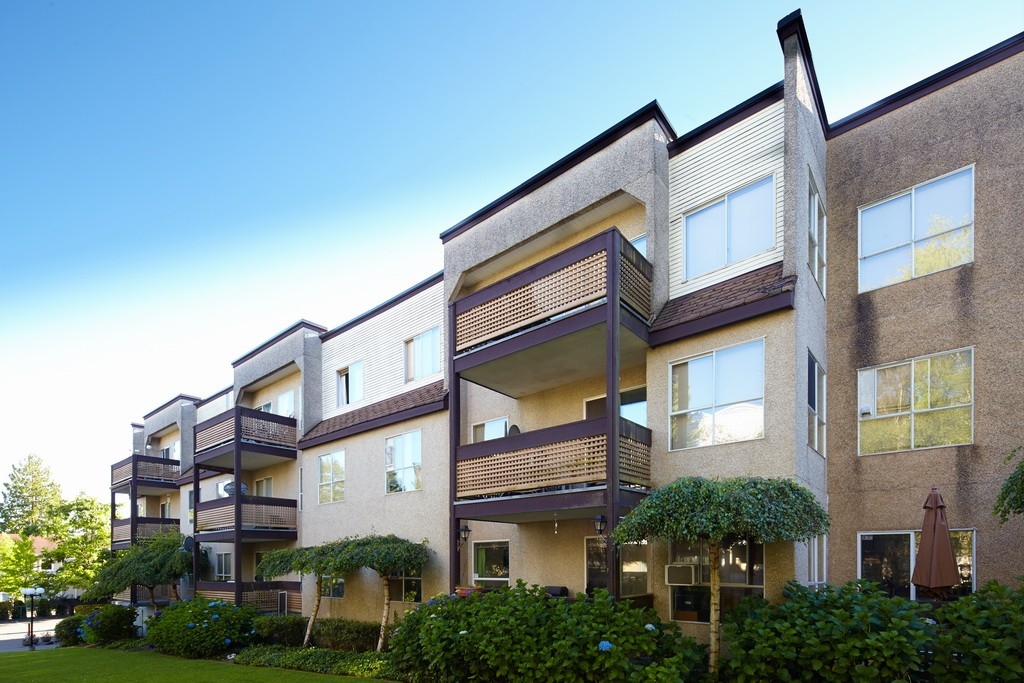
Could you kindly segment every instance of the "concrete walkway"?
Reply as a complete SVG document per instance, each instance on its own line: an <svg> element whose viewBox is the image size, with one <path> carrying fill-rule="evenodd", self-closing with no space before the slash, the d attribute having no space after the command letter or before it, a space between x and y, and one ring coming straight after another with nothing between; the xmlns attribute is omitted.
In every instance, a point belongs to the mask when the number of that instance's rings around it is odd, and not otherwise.
<svg viewBox="0 0 1024 683"><path fill-rule="evenodd" d="M29 619L22 620L0 620L0 654L8 652L27 652L30 648L21 642L26 638L29 625ZM39 618L34 621L34 633L40 639L36 646L37 650L56 648L56 642L42 643L42 636L47 633L53 633L55 626L62 618Z"/></svg>

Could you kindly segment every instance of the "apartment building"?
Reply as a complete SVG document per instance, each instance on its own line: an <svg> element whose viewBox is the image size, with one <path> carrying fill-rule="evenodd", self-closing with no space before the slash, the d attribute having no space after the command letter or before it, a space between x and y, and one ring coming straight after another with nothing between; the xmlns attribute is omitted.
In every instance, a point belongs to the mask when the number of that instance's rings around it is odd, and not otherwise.
<svg viewBox="0 0 1024 683"><path fill-rule="evenodd" d="M254 568L267 550L380 532L426 542L434 554L422 573L390 577L394 612L462 585L497 587L523 580L561 594L589 593L599 587L648 605L700 637L710 609L708 552L703 543L613 547L606 535L652 490L684 475L790 477L811 490L833 515L833 532L810 542L765 544L739 537L723 552L723 607L751 594L775 598L790 579L813 585L868 577L909 598L914 538L931 484L945 495L966 591L990 579L1009 581L1024 571L1019 527L995 525L990 507L1009 468L1002 458L1020 442L1014 427L1015 384L998 379L1022 363L1014 331L1024 293L1013 276L1021 251L1011 218L1023 214L1019 170L1024 167L1024 33L835 124L827 121L803 20L798 11L778 23L783 80L687 133L677 134L656 102L644 107L442 234L444 270L334 330L302 321L234 362L234 385L209 399L181 396L145 418L131 459L116 464L111 491L139 502L115 544L137 541L152 504L167 498L169 518L210 553L215 568L194 587L202 594L294 612L311 610L315 587L310 577L258 578ZM327 579L321 609L332 616L368 619L379 617L379 577L363 574ZM178 437L179 459L146 456L147 444L163 453ZM177 468L158 478L142 466Z"/></svg>

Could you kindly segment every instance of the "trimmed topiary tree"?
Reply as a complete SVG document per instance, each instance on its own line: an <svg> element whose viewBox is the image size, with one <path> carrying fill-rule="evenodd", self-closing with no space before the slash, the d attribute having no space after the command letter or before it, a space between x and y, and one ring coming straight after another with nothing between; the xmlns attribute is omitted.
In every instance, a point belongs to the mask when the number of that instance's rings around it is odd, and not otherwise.
<svg viewBox="0 0 1024 683"><path fill-rule="evenodd" d="M672 542L695 542L702 538L708 543L710 570L710 670L716 672L720 651L720 555L723 542L728 536L746 536L763 543L790 541L804 541L827 532L830 523L827 513L810 491L792 480L745 477L711 480L700 477L686 477L657 489L630 512L614 529L612 537L616 544L642 541L656 538Z"/></svg>

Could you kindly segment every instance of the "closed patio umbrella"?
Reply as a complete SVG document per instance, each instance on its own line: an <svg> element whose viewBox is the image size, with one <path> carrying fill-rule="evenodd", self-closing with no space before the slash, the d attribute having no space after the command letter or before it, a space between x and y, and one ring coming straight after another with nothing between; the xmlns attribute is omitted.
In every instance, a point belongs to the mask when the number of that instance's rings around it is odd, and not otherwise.
<svg viewBox="0 0 1024 683"><path fill-rule="evenodd" d="M949 598L952 587L960 583L960 577L953 553L946 514L945 504L936 486L933 485L924 505L925 512L919 548L912 578L912 582L920 593L931 598L944 600Z"/></svg>

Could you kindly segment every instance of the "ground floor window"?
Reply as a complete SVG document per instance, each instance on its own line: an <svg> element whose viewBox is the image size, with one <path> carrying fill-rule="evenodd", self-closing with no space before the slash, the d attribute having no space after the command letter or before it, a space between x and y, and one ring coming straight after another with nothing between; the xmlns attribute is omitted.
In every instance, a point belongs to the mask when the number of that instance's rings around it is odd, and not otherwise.
<svg viewBox="0 0 1024 683"><path fill-rule="evenodd" d="M763 596L764 574L764 545L745 538L722 545L720 556L720 613L736 607L743 598L749 596ZM671 585L672 619L679 621L708 622L710 618L710 562L707 542L702 540L694 543L672 543L669 550L669 564L692 567L693 585Z"/></svg>
<svg viewBox="0 0 1024 683"><path fill-rule="evenodd" d="M921 535L921 531L897 531L893 532L866 532L858 534L858 578L876 582L891 596L898 596L913 600L917 600L916 589L911 582ZM956 562L960 573L961 582L951 590L954 598L969 594L974 591L974 576L973 572L975 535L973 530L950 530L950 537Z"/></svg>
<svg viewBox="0 0 1024 683"><path fill-rule="evenodd" d="M648 545L644 543L624 544L619 548L620 576L620 597L643 595L649 593L648 582Z"/></svg>
<svg viewBox="0 0 1024 683"><path fill-rule="evenodd" d="M232 578L232 552L224 552L222 553L216 553L216 566L215 581L230 581Z"/></svg>
<svg viewBox="0 0 1024 683"><path fill-rule="evenodd" d="M585 589L587 595L592 595L595 589L600 588L608 589L609 577L606 548L607 538L602 537L585 537Z"/></svg>
<svg viewBox="0 0 1024 683"><path fill-rule="evenodd" d="M509 547L508 541L487 541L473 544L473 580L475 585L487 588L497 588L509 585L510 564Z"/></svg>
<svg viewBox="0 0 1024 683"><path fill-rule="evenodd" d="M344 598L345 594L345 582L342 577L324 576L321 583L321 596L328 598Z"/></svg>
<svg viewBox="0 0 1024 683"><path fill-rule="evenodd" d="M394 601L409 602L422 602L422 579L421 572L416 571L414 572L396 572L392 573L389 579L389 590L390 600Z"/></svg>
<svg viewBox="0 0 1024 683"><path fill-rule="evenodd" d="M827 583L826 563L827 557L827 536L822 535L811 539L806 542L807 556L807 577L806 586L818 589Z"/></svg>

